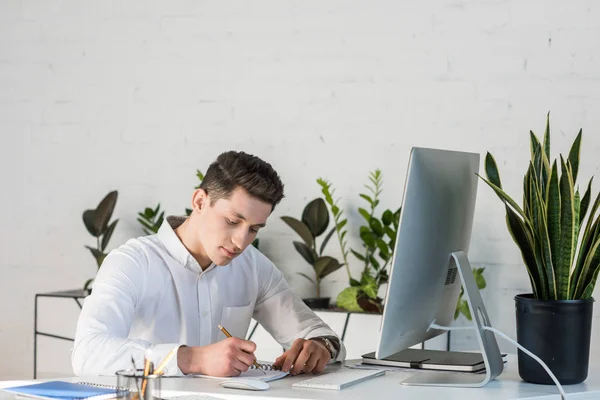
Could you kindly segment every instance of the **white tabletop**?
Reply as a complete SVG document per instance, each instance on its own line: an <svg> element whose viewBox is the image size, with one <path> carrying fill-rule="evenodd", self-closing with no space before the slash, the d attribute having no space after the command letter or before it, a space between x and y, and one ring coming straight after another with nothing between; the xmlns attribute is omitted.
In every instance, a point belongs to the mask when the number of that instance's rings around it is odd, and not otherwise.
<svg viewBox="0 0 600 400"><path fill-rule="evenodd" d="M362 400L372 398L376 400L398 399L425 400L442 399L481 400L531 399L561 400L557 387L550 385L534 385L523 382L518 376L516 360L516 356L509 356L505 369L500 377L482 388L457 388L405 386L400 384L401 380L415 371L409 370L387 372L385 376L376 378L339 391L311 389L291 388L292 383L309 378L307 375L290 376L277 381L270 382L271 386L269 390L260 392L223 388L218 385L220 380L197 378L164 378L162 383L163 397L167 397L169 392L174 391L203 394L229 400L250 399L327 399ZM600 399L600 368L591 367L586 382L564 387L569 399ZM91 382L101 384L116 385L116 378L110 377L75 378L70 377L61 380ZM0 388L26 383L26 381L12 382L0 382ZM3 391L0 400L13 398ZM333 370L342 366L332 365L327 368ZM346 361L346 365L352 365L359 361Z"/></svg>

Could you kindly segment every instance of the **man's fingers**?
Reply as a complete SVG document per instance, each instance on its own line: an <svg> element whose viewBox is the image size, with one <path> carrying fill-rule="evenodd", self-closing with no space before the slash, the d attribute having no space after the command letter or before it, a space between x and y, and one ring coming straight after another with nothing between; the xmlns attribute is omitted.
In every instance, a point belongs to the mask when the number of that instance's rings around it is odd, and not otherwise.
<svg viewBox="0 0 600 400"><path fill-rule="evenodd" d="M329 360L326 358L324 359L319 359L316 365L312 371L314 373L322 373L325 368Z"/></svg>
<svg viewBox="0 0 600 400"><path fill-rule="evenodd" d="M239 350L236 355L236 359L243 363L244 364L248 367L250 367L253 363L255 359L255 358L254 354L250 354L244 351Z"/></svg>
<svg viewBox="0 0 600 400"><path fill-rule="evenodd" d="M307 373L312 372L314 373L315 368L318 366L319 358L317 354L313 353L306 362L303 370Z"/></svg>
<svg viewBox="0 0 600 400"><path fill-rule="evenodd" d="M303 371L305 367L307 362L311 356L311 351L309 347L310 346L305 346L296 359L294 363L293 369L289 372L291 372L293 376Z"/></svg>
<svg viewBox="0 0 600 400"><path fill-rule="evenodd" d="M256 344L253 342L248 340L238 339L239 341L240 342L236 343L237 347L243 351L247 353L254 353L256 349Z"/></svg>
<svg viewBox="0 0 600 400"><path fill-rule="evenodd" d="M273 364L274 366L278 367L282 367L287 356L287 352L288 353L286 350L281 356L277 357L277 358Z"/></svg>
<svg viewBox="0 0 600 400"><path fill-rule="evenodd" d="M285 353L287 353L282 369L284 372L288 372L292 367L295 363L299 353L303 350L303 345L304 339L296 339L293 344L291 348Z"/></svg>

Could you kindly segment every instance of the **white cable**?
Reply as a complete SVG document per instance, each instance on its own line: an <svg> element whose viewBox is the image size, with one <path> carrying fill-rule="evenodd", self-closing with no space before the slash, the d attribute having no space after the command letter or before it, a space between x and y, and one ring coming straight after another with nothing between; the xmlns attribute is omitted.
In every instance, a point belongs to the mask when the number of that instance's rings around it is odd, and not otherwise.
<svg viewBox="0 0 600 400"><path fill-rule="evenodd" d="M537 356L530 351L525 348L516 341L511 338L507 335L497 329L490 327L486 326L482 326L483 329L490 331L501 336L506 340L515 345L525 353L538 362L546 371L552 379L557 387L561 395L561 400L566 400L567 396L558 380L545 363ZM474 326L470 327L452 327L442 326L432 323L430 326L430 328L449 331L452 330L474 330L478 329Z"/></svg>

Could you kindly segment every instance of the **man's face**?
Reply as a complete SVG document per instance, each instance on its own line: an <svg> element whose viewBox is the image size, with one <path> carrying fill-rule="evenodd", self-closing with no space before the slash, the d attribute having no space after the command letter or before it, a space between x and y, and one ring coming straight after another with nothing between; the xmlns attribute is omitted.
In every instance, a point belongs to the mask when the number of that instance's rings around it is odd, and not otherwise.
<svg viewBox="0 0 600 400"><path fill-rule="evenodd" d="M219 266L226 265L246 248L255 238L259 229L265 226L266 221L272 210L272 205L251 196L243 189L236 188L229 199L219 199L211 206L210 201L210 196L207 196L198 212L198 238L206 254L211 261Z"/></svg>

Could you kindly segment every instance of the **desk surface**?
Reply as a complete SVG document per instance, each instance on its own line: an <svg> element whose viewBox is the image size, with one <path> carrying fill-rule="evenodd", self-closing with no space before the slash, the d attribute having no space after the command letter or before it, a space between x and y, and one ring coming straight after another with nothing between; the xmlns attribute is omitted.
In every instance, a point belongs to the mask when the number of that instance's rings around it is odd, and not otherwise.
<svg viewBox="0 0 600 400"><path fill-rule="evenodd" d="M309 378L307 375L290 376L281 380L270 382L271 388L266 391L258 392L223 388L218 385L219 380L196 378L163 378L162 391L193 392L229 400L238 400L243 398L258 399L329 399L362 400L372 398L379 400L394 399L429 400L438 399L485 400L528 399L561 400L556 386L537 385L529 384L520 380L517 371L516 356L509 356L503 375L483 388L414 387L401 385L400 381L415 371L387 372L385 376L376 378L339 391L310 389L291 388L292 383ZM600 368L591 368L587 381L581 384L564 387L569 399L600 399ZM100 384L115 385L116 379L112 377L75 378L71 377L63 380L92 382ZM19 382L0 382L0 388L28 383L20 380ZM2 391L0 395L0 400L13 399L12 395ZM339 365L328 366L328 370L335 370ZM350 366L358 361L346 361Z"/></svg>

